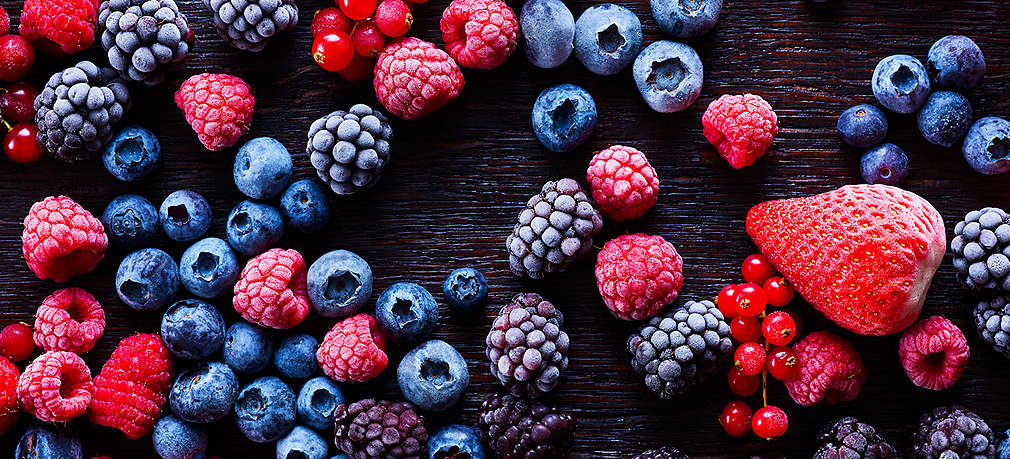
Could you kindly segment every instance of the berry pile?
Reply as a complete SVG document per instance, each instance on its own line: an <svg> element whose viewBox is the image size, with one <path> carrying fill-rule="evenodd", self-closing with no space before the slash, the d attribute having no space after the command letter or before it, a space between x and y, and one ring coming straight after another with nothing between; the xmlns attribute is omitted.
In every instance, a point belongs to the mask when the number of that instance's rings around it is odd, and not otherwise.
<svg viewBox="0 0 1010 459"><path fill-rule="evenodd" d="M36 106L35 101L39 91L30 84L22 80L34 64L35 54L33 46L24 36L10 33L10 19L6 11L0 6L0 81L11 83L0 89L0 125L6 133L3 138L3 148L6 155L16 163L29 163L38 159L44 151L37 138L39 129L35 123ZM22 18L22 33L32 26L25 27L25 19L35 14L27 3Z"/></svg>
<svg viewBox="0 0 1010 459"><path fill-rule="evenodd" d="M380 0L336 0L337 7L327 7L315 12L311 25L311 32L314 40L311 49L312 57L319 66L328 71L337 72L340 77L348 81L361 81L370 75L376 59L388 41L406 35L415 21L411 9L427 0Z"/></svg>

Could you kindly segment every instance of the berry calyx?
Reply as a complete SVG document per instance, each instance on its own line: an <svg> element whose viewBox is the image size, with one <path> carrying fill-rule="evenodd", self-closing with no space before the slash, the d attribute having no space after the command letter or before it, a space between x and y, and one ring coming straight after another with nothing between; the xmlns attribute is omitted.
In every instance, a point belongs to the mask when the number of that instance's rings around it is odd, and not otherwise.
<svg viewBox="0 0 1010 459"><path fill-rule="evenodd" d="M364 19L371 15L376 9L376 0L337 0L337 4L342 12L349 18L355 21L359 21Z"/></svg>
<svg viewBox="0 0 1010 459"><path fill-rule="evenodd" d="M796 335L796 325L794 319L789 313L782 311L777 311L768 315L763 321L762 330L763 335L770 344L777 346L784 346L793 340Z"/></svg>
<svg viewBox="0 0 1010 459"><path fill-rule="evenodd" d="M740 345L736 350L734 354L734 367L741 371L744 375L756 375L764 369L767 357L767 353L763 346L755 342L747 342Z"/></svg>
<svg viewBox="0 0 1010 459"><path fill-rule="evenodd" d="M735 395L746 397L754 394L760 386L761 378L757 375L746 375L736 368L731 368L728 373L727 382L730 389Z"/></svg>
<svg viewBox="0 0 1010 459"><path fill-rule="evenodd" d="M737 284L731 284L722 288L717 297L716 302L718 308L723 314L727 320L732 318L738 315L735 297L739 287Z"/></svg>
<svg viewBox="0 0 1010 459"><path fill-rule="evenodd" d="M313 59L324 69L330 71L340 71L347 67L350 63L354 55L353 45L350 37L346 33L339 31L332 31L316 38L313 44Z"/></svg>
<svg viewBox="0 0 1010 459"><path fill-rule="evenodd" d="M374 58L368 57L355 53L349 65L342 70L338 71L337 74L343 79L350 82L362 81L370 75L374 66Z"/></svg>
<svg viewBox="0 0 1010 459"><path fill-rule="evenodd" d="M788 347L779 347L772 350L769 354L767 364L769 373L775 378L783 381L791 378L799 371L799 362L798 357L795 351Z"/></svg>
<svg viewBox="0 0 1010 459"><path fill-rule="evenodd" d="M15 81L21 79L30 70L34 63L35 54L32 46L26 39L19 35L5 35L0 37L0 80L7 81Z"/></svg>
<svg viewBox="0 0 1010 459"><path fill-rule="evenodd" d="M382 33L390 37L399 37L405 35L409 30L413 23L414 19L407 4L402 0L384 0L376 7L375 21Z"/></svg>
<svg viewBox="0 0 1010 459"><path fill-rule="evenodd" d="M787 305L792 301L795 292L791 283L782 276L776 276L768 279L763 285L766 295L768 304L775 307L783 307Z"/></svg>
<svg viewBox="0 0 1010 459"><path fill-rule="evenodd" d="M773 440L786 432L788 425L788 419L785 413L782 409L775 406L766 406L757 410L752 417L752 428L755 434L767 440Z"/></svg>
<svg viewBox="0 0 1010 459"><path fill-rule="evenodd" d="M744 261L741 269L743 278L748 282L752 282L758 284L762 284L776 273L775 269L764 255L758 254L754 254L747 257Z"/></svg>
<svg viewBox="0 0 1010 459"><path fill-rule="evenodd" d="M739 342L744 343L758 340L762 337L761 325L757 318L741 316L737 316L731 321L730 325L731 335Z"/></svg>
<svg viewBox="0 0 1010 459"><path fill-rule="evenodd" d="M767 304L767 299L763 289L757 283L749 282L740 285L735 297L734 295L736 308L739 315L750 317L755 317L761 314L764 310Z"/></svg>
<svg viewBox="0 0 1010 459"><path fill-rule="evenodd" d="M34 105L34 101L39 92L34 86L22 81L13 83L0 91L0 117L9 123L16 123L29 122L34 119L36 112Z"/></svg>
<svg viewBox="0 0 1010 459"><path fill-rule="evenodd" d="M12 361L17 362L24 360L31 356L35 349L32 330L27 324L21 323L14 323L6 326L0 332L0 353Z"/></svg>
<svg viewBox="0 0 1010 459"><path fill-rule="evenodd" d="M40 158L43 153L43 150L37 139L38 129L36 125L32 123L21 123L13 126L4 137L3 141L4 151L9 158L18 163L30 163Z"/></svg>
<svg viewBox="0 0 1010 459"><path fill-rule="evenodd" d="M737 400L729 403L724 407L720 416L720 423L726 432L731 436L738 437L745 435L751 431L752 421L752 412L749 406L745 402Z"/></svg>
<svg viewBox="0 0 1010 459"><path fill-rule="evenodd" d="M386 43L386 37L377 26L374 19L370 18L358 22L355 26L351 36L353 42L355 53L363 56L376 57Z"/></svg>
<svg viewBox="0 0 1010 459"><path fill-rule="evenodd" d="M332 31L340 31L350 35L353 28L353 23L338 7L328 7L316 11L311 22L311 36L316 39L319 35L323 35Z"/></svg>

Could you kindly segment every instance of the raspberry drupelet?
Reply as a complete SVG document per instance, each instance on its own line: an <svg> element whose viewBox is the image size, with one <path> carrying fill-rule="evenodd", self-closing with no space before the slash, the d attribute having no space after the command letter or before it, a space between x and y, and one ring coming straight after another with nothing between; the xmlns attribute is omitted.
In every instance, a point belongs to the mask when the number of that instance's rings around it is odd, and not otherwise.
<svg viewBox="0 0 1010 459"><path fill-rule="evenodd" d="M177 106L183 110L186 120L192 127L201 142L208 150L217 151L234 145L250 126L255 103L255 99L248 84L239 77L226 74L213 74L205 73L192 76L186 80L175 94L174 99Z"/></svg>
<svg viewBox="0 0 1010 459"><path fill-rule="evenodd" d="M458 96L464 85L464 79L455 61L446 53L433 44L410 36L394 40L386 45L376 61L373 82L377 99L390 113L407 120L412 120L440 109Z"/></svg>
<svg viewBox="0 0 1010 459"><path fill-rule="evenodd" d="M74 353L63 351L53 351L44 353L27 366L18 381L17 390L18 398L24 410L44 422L65 422L83 415L92 401L94 390L90 370L81 357Z"/></svg>
<svg viewBox="0 0 1010 459"><path fill-rule="evenodd" d="M158 334L135 334L122 340L94 380L94 397L89 409L89 418L93 423L118 429L129 439L138 439L151 433L165 404L172 378L173 368L171 356Z"/></svg>
<svg viewBox="0 0 1010 459"><path fill-rule="evenodd" d="M906 330L899 341L899 354L901 363L912 382L917 386L932 390L942 390L952 387L960 377L970 356L970 350L966 339L961 330L946 318L939 316L933 316L921 320Z"/></svg>
<svg viewBox="0 0 1010 459"><path fill-rule="evenodd" d="M36 345L46 351L67 351L80 354L90 351L103 333L106 324L104 311L93 295L80 288L69 288L59 290L49 295L37 310L33 338Z"/></svg>
<svg viewBox="0 0 1010 459"><path fill-rule="evenodd" d="M108 241L101 221L66 195L46 198L34 204L25 218L22 239L23 255L28 266L37 277L62 282L77 275L91 271L104 256Z"/></svg>
<svg viewBox="0 0 1010 459"><path fill-rule="evenodd" d="M591 161L587 171L587 180L590 184L592 195L601 212L617 222L636 219L642 216L657 202L659 187L659 180L654 169L642 152L632 147L614 145L596 154Z"/></svg>
<svg viewBox="0 0 1010 459"><path fill-rule="evenodd" d="M520 26L513 10L503 0L455 0L444 10L440 23L442 37L449 55L464 67L479 69L491 69L503 64L516 48L518 42Z"/></svg>
<svg viewBox="0 0 1010 459"><path fill-rule="evenodd" d="M249 260L234 288L233 307L247 321L266 327L278 329L286 329L294 327L303 321L309 312L310 306L307 290L307 268L301 255L298 251L274 248Z"/></svg>
<svg viewBox="0 0 1010 459"><path fill-rule="evenodd" d="M653 316L676 299L683 282L682 266L683 260L673 245L660 236L638 233L627 235L623 235L606 243L598 256L595 271L598 289L607 307L615 317L624 320L640 320Z"/></svg>
<svg viewBox="0 0 1010 459"><path fill-rule="evenodd" d="M316 353L317 361L325 374L338 382L365 382L381 374L388 364L388 358L385 352L386 340L379 330L375 318L363 313L348 318L336 324L325 336Z"/></svg>
<svg viewBox="0 0 1010 459"><path fill-rule="evenodd" d="M733 168L739 169L752 164L768 150L777 131L777 117L771 106L762 97L752 94L743 95L724 95L710 104L702 118L703 132L706 138L716 149L722 157L728 161Z"/></svg>

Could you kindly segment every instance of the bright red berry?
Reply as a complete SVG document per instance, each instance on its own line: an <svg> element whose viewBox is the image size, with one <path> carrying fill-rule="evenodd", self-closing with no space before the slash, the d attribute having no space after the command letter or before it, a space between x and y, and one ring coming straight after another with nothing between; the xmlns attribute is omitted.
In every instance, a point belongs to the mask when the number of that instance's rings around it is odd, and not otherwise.
<svg viewBox="0 0 1010 459"><path fill-rule="evenodd" d="M746 342L757 341L761 338L761 325L757 318L741 316L737 316L730 323L731 334L737 341L742 343Z"/></svg>
<svg viewBox="0 0 1010 459"><path fill-rule="evenodd" d="M350 34L353 28L353 23L338 7L328 7L319 10L314 14L310 29L313 39L317 37L335 30Z"/></svg>
<svg viewBox="0 0 1010 459"><path fill-rule="evenodd" d="M752 421L752 428L755 434L768 440L772 440L782 435L786 432L788 425L788 419L785 412L782 409L775 406L767 406L759 409L753 414Z"/></svg>
<svg viewBox="0 0 1010 459"><path fill-rule="evenodd" d="M727 382L730 389L735 395L746 397L754 394L757 390L760 384L761 379L759 375L746 375L736 368L731 368L728 373Z"/></svg>
<svg viewBox="0 0 1010 459"><path fill-rule="evenodd" d="M21 123L13 126L4 137L4 153L14 161L20 163L29 163L34 161L41 157L43 150L37 139L38 129L36 125L32 123Z"/></svg>
<svg viewBox="0 0 1010 459"><path fill-rule="evenodd" d="M747 342L740 345L736 350L734 356L734 366L746 375L756 375L764 369L767 357L767 353L763 346L755 342Z"/></svg>
<svg viewBox="0 0 1010 459"><path fill-rule="evenodd" d="M746 281L758 284L762 284L768 279L775 275L775 269L764 255L758 254L752 254L745 259L742 266L742 276Z"/></svg>
<svg viewBox="0 0 1010 459"><path fill-rule="evenodd" d="M363 80L370 75L374 66L375 59L373 58L354 53L352 60L348 66L337 72L338 76L347 81L354 82Z"/></svg>
<svg viewBox="0 0 1010 459"><path fill-rule="evenodd" d="M767 362L768 372L775 378L783 381L791 378L799 371L799 360L797 354L790 347L779 347L772 350L769 354Z"/></svg>
<svg viewBox="0 0 1010 459"><path fill-rule="evenodd" d="M372 14L376 9L376 0L336 0L337 5L346 16L352 20L357 21L362 20L372 15Z"/></svg>
<svg viewBox="0 0 1010 459"><path fill-rule="evenodd" d="M12 361L17 362L24 360L31 356L35 349L35 345L33 339L33 331L27 324L21 323L14 323L6 326L0 332L0 353Z"/></svg>
<svg viewBox="0 0 1010 459"><path fill-rule="evenodd" d="M38 94L38 90L26 82L21 81L13 83L0 91L0 117L9 123L20 123L33 121L36 113L34 106L34 101Z"/></svg>
<svg viewBox="0 0 1010 459"><path fill-rule="evenodd" d="M787 313L793 318L794 322L794 327L795 329L794 336L803 336L802 330L802 320L800 316L794 311L790 309L782 309L779 311Z"/></svg>
<svg viewBox="0 0 1010 459"><path fill-rule="evenodd" d="M10 19L9 15L3 7L0 7L0 35L6 35L10 33Z"/></svg>
<svg viewBox="0 0 1010 459"><path fill-rule="evenodd" d="M414 20L408 5L402 0L383 0L376 8L375 21L378 27L386 36L393 37L398 37L402 36L408 32Z"/></svg>
<svg viewBox="0 0 1010 459"><path fill-rule="evenodd" d="M15 81L21 79L30 70L34 63L35 54L32 46L26 39L18 35L5 35L0 37L0 80L7 81Z"/></svg>
<svg viewBox="0 0 1010 459"><path fill-rule="evenodd" d="M350 63L353 57L354 51L351 39L346 33L339 31L332 31L316 38L313 44L313 59L324 69L330 71L340 71L347 67Z"/></svg>
<svg viewBox="0 0 1010 459"><path fill-rule="evenodd" d="M762 331L764 338L771 344L777 346L784 346L793 340L796 335L796 325L794 319L789 313L782 311L777 311L770 314L763 320Z"/></svg>
<svg viewBox="0 0 1010 459"><path fill-rule="evenodd" d="M377 26L375 20L370 18L357 22L351 35L355 53L364 56L375 57L382 49L386 42L386 37Z"/></svg>
<svg viewBox="0 0 1010 459"><path fill-rule="evenodd" d="M737 400L729 403L724 407L720 417L720 423L728 434L735 437L739 437L745 435L751 431L751 423L752 412L749 406L745 402Z"/></svg>
<svg viewBox="0 0 1010 459"><path fill-rule="evenodd" d="M776 276L768 279L763 285L766 295L768 304L775 307L783 307L787 305L792 301L794 294L793 286L783 276Z"/></svg>
<svg viewBox="0 0 1010 459"><path fill-rule="evenodd" d="M721 313L722 312L726 319L731 319L738 315L735 297L739 287L737 284L731 284L722 288L717 297L716 303Z"/></svg>
<svg viewBox="0 0 1010 459"><path fill-rule="evenodd" d="M749 282L740 285L735 297L735 304L739 315L750 317L755 317L761 314L764 310L767 304L767 299L763 289L757 283Z"/></svg>

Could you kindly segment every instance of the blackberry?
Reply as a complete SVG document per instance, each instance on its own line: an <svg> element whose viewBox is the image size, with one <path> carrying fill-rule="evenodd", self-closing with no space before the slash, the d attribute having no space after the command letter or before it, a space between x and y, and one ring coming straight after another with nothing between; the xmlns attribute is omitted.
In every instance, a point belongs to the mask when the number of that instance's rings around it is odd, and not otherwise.
<svg viewBox="0 0 1010 459"><path fill-rule="evenodd" d="M994 433L983 419L963 406L952 406L948 407L938 407L920 417L920 425L913 438L913 456L917 458L931 459L944 458L975 459L984 459L993 457L995 453Z"/></svg>
<svg viewBox="0 0 1010 459"><path fill-rule="evenodd" d="M670 446L666 446L659 448L645 451L633 457L633 459L688 459L689 457L676 447Z"/></svg>
<svg viewBox="0 0 1010 459"><path fill-rule="evenodd" d="M272 36L294 27L298 21L299 7L291 0L203 0L203 4L213 13L214 23L219 34L224 40L237 49L254 52L263 50Z"/></svg>
<svg viewBox="0 0 1010 459"><path fill-rule="evenodd" d="M895 448L882 437L873 426L862 422L850 416L837 419L817 435L818 450L813 455L813 459L882 459L899 457Z"/></svg>
<svg viewBox="0 0 1010 459"><path fill-rule="evenodd" d="M976 327L981 339L988 343L993 349L1001 354L1006 358L1010 359L1010 303L1010 299L1006 296L999 296L994 298L980 301L973 312Z"/></svg>
<svg viewBox="0 0 1010 459"><path fill-rule="evenodd" d="M730 337L730 328L724 317L712 301L688 301L685 305L653 318L627 340L627 349L633 356L631 363L634 370L644 376L645 385L663 399L670 399L705 381L731 352L733 347Z"/></svg>
<svg viewBox="0 0 1010 459"><path fill-rule="evenodd" d="M390 157L390 142L392 138L392 129L385 115L364 104L356 104L347 111L337 110L313 122L309 129L306 149L311 163L322 180L338 195L350 195L374 185L379 179L382 171Z"/></svg>
<svg viewBox="0 0 1010 459"><path fill-rule="evenodd" d="M110 65L117 70L122 78L151 85L160 84L164 79L167 71L181 66L188 53L193 40L193 33L186 18L180 11L174 0L106 0L100 5L99 22L104 28L101 37L102 46L107 52Z"/></svg>
<svg viewBox="0 0 1010 459"><path fill-rule="evenodd" d="M405 402L396 403L384 400L363 399L350 404L344 403L336 407L334 414L335 429L334 433L336 448L354 459L360 459L376 457L397 458L414 458L427 457L427 448L428 434L423 417L416 412L412 404Z"/></svg>
<svg viewBox="0 0 1010 459"><path fill-rule="evenodd" d="M499 459L528 459L569 457L574 437L576 422L575 417L537 401L532 401L509 394L491 394L481 405L478 416L478 425L482 439L495 453Z"/></svg>
<svg viewBox="0 0 1010 459"><path fill-rule="evenodd" d="M510 303L500 310L486 339L486 354L490 361L491 372L512 394L538 397L553 389L568 364L567 352L569 345L569 336L561 329L564 319L562 313L551 303L536 293L527 293L515 296Z"/></svg>
<svg viewBox="0 0 1010 459"><path fill-rule="evenodd" d="M39 144L51 154L68 162L84 160L99 152L112 137L112 127L120 121L130 104L129 92L125 83L112 68L101 68L89 61L82 61L74 66L53 74L33 103L36 110L35 121L39 130L37 137Z"/></svg>
<svg viewBox="0 0 1010 459"><path fill-rule="evenodd" d="M506 242L511 270L516 276L542 279L546 273L566 271L572 263L583 257L592 250L593 238L602 228L603 221L601 215L575 180L565 178L555 181L550 181L544 184L540 193L530 198L525 207L518 215L518 221Z"/></svg>
<svg viewBox="0 0 1010 459"><path fill-rule="evenodd" d="M953 263L957 271L957 278L962 284L970 289L990 293L1001 292L1010 292L1010 231L1010 216L1000 208L987 207L982 209L969 212L964 219L956 224L950 246L953 253Z"/></svg>

